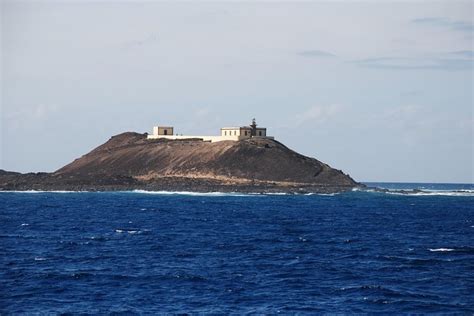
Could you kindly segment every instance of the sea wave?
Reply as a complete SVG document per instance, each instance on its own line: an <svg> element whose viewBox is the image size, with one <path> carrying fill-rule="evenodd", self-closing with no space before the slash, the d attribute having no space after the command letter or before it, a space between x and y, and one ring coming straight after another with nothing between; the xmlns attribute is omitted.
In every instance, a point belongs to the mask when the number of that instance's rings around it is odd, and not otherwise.
<svg viewBox="0 0 474 316"><path fill-rule="evenodd" d="M141 190L119 191L81 191L53 190L49 191L49 190L7 190L3 191L0 191L0 193L12 193L33 194L56 193L111 193L135 193L142 194L165 195L182 195L205 196L249 196L262 195L260 194L253 194L249 193L247 194L235 192L202 192L180 191L155 191Z"/></svg>
<svg viewBox="0 0 474 316"><path fill-rule="evenodd" d="M180 195L201 196L256 196L256 194L247 194L235 192L203 192L181 191L158 191L138 190L134 190L130 191L121 191L121 193L136 193L141 194L164 195Z"/></svg>
<svg viewBox="0 0 474 316"><path fill-rule="evenodd" d="M89 193L92 191L78 191L58 190L50 190L52 191L46 190L0 190L0 193L15 193L32 194L51 193Z"/></svg>
<svg viewBox="0 0 474 316"><path fill-rule="evenodd" d="M313 195L322 196L335 196L340 194L342 193L306 193L302 195L309 196L315 196Z"/></svg>
<svg viewBox="0 0 474 316"><path fill-rule="evenodd" d="M467 197L474 197L474 192L471 191L473 190L458 190L451 191L449 190L422 190L424 191L402 192L385 192L388 194L399 195L420 196L448 196Z"/></svg>
<svg viewBox="0 0 474 316"><path fill-rule="evenodd" d="M450 252L455 250L456 249L448 248L429 248L428 250L431 252Z"/></svg>
<svg viewBox="0 0 474 316"><path fill-rule="evenodd" d="M42 194L60 194L83 193L130 193L139 194L162 195L181 195L194 196L217 197L244 197L267 196L328 196L330 197L339 195L344 193L300 193L302 194L291 192L250 192L246 193L238 192L221 192L217 191L213 192L172 191L158 191L140 190L123 191L79 191L57 190L47 191L49 190L28 190L22 191L18 190L4 191L0 191L0 193ZM469 189L449 190L408 189L389 189L374 187L370 187L368 188L356 188L352 189L352 192L383 194L402 196L442 196L465 197L474 197L474 190Z"/></svg>
<svg viewBox="0 0 474 316"><path fill-rule="evenodd" d="M115 229L115 232L118 233L124 233L133 234L142 233L142 231L138 229Z"/></svg>
<svg viewBox="0 0 474 316"><path fill-rule="evenodd" d="M439 248L429 248L427 249L431 252L452 252L466 254L474 254L474 247L468 246L458 246L460 247L450 248L441 247Z"/></svg>
<svg viewBox="0 0 474 316"><path fill-rule="evenodd" d="M403 196L445 196L468 197L474 197L474 190L467 189L453 190L445 190L413 189L393 189L371 188L355 188L351 191L356 192L363 192L381 194L385 194Z"/></svg>
<svg viewBox="0 0 474 316"><path fill-rule="evenodd" d="M250 192L246 193L238 192L222 192L218 191L210 192L203 192L181 191L157 191L145 190L135 189L137 190L123 191L77 191L55 190L47 191L49 190L23 190L25 191L18 190L0 191L0 193L19 193L26 194L63 193L113 193L139 194L162 195L181 195L196 196L219 197L231 196L234 197L245 197L266 196L268 195L273 196L277 196L298 195L297 193L285 192ZM300 195L312 196L310 195L333 196L337 193L324 194L326 193L308 193Z"/></svg>
<svg viewBox="0 0 474 316"><path fill-rule="evenodd" d="M250 192L246 193L236 192L202 192L180 191L159 191L137 190L131 191L122 191L122 193L135 193L144 194L167 195L179 195L202 196L213 196L220 197L224 196L243 197L268 196L299 196L297 195L306 196L334 196L340 193L307 193L301 194L290 192Z"/></svg>
<svg viewBox="0 0 474 316"><path fill-rule="evenodd" d="M35 257L34 260L37 261L44 261L47 259L43 257Z"/></svg>

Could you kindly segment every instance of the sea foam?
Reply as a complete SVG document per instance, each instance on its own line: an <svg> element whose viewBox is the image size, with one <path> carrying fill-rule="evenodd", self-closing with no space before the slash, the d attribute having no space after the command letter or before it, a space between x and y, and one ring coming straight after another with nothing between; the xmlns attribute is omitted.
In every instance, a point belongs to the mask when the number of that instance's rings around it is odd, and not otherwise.
<svg viewBox="0 0 474 316"><path fill-rule="evenodd" d="M448 248L434 248L436 249L429 248L429 251L434 252L447 252L454 251L454 249Z"/></svg>
<svg viewBox="0 0 474 316"><path fill-rule="evenodd" d="M121 193L135 193L142 194L165 195L178 195L201 196L238 196L240 197L255 196L255 194L247 194L235 192L202 192L180 191L156 191L138 190L135 190L131 191L124 191Z"/></svg>
<svg viewBox="0 0 474 316"><path fill-rule="evenodd" d="M445 196L468 197L474 197L474 190L465 189L463 190L433 190L425 189L421 190L417 189L391 189L369 188L355 188L351 191L356 192L362 192L380 194L385 194L401 196Z"/></svg>
<svg viewBox="0 0 474 316"><path fill-rule="evenodd" d="M44 190L23 190L25 191L17 190L2 190L0 193L15 193L32 194L51 193L89 193L92 191L76 191L58 190L50 190L52 191Z"/></svg>

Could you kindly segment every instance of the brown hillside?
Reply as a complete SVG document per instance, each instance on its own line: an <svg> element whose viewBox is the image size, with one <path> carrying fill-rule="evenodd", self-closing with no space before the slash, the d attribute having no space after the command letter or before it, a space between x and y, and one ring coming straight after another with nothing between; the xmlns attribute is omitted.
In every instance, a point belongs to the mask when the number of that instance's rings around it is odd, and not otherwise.
<svg viewBox="0 0 474 316"><path fill-rule="evenodd" d="M141 134L128 132L114 136L108 141L87 154L60 169L55 172L54 176L63 178L69 176L79 177L108 176L125 176L147 182L170 177L178 178L211 179L222 181L240 183L247 181L270 182L277 184L304 184L334 186L357 186L356 182L348 176L315 159L306 157L295 152L275 140L255 138L236 142L232 141L226 141L213 143L196 140L146 140L146 134Z"/></svg>

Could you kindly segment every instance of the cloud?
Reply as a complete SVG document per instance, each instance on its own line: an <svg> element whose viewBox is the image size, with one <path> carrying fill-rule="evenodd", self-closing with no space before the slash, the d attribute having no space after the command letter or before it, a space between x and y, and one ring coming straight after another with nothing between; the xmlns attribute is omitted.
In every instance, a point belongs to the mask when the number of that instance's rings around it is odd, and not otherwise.
<svg viewBox="0 0 474 316"><path fill-rule="evenodd" d="M147 36L147 37L137 40L133 40L127 41L122 43L121 47L125 49L130 49L140 47L142 47L146 45L157 41L159 39L158 38L157 34L152 33Z"/></svg>
<svg viewBox="0 0 474 316"><path fill-rule="evenodd" d="M58 106L54 104L37 104L26 107L20 109L7 114L6 117L9 119L13 119L21 117L30 119L35 120L42 120L48 117L53 114L59 110Z"/></svg>
<svg viewBox="0 0 474 316"><path fill-rule="evenodd" d="M44 123L54 115L60 110L59 106L52 104L37 104L33 105L27 106L15 109L10 112L6 109L5 118L11 128L22 128L26 125L30 125L40 123Z"/></svg>
<svg viewBox="0 0 474 316"><path fill-rule="evenodd" d="M405 97L413 97L422 95L424 93L420 90L410 90L408 91L402 91L400 94L400 96Z"/></svg>
<svg viewBox="0 0 474 316"><path fill-rule="evenodd" d="M421 140L425 138L427 134L429 135L433 128L435 123L433 115L423 106L415 104L406 104L404 105L396 106L385 109L378 113L374 119L380 126L382 132L390 134L396 132L396 138L404 144L410 146L417 146L420 144Z"/></svg>
<svg viewBox="0 0 474 316"><path fill-rule="evenodd" d="M411 22L416 24L446 28L453 31L457 31L470 33L474 33L474 24L469 21L453 20L448 18L440 17L429 17L427 18L420 18L412 20Z"/></svg>
<svg viewBox="0 0 474 316"><path fill-rule="evenodd" d="M418 117L420 113L423 108L419 105L408 104L389 108L384 110L380 118L381 120L389 122L401 122L414 119Z"/></svg>
<svg viewBox="0 0 474 316"><path fill-rule="evenodd" d="M307 50L303 51L299 51L297 54L304 57L317 58L337 57L337 56L331 53L325 51L319 50Z"/></svg>
<svg viewBox="0 0 474 316"><path fill-rule="evenodd" d="M471 70L474 65L474 60L471 58L453 58L441 57L419 58L397 57L383 57L379 58L371 58L352 61L356 64L361 67L379 69L389 69L410 70L423 69L446 70Z"/></svg>
<svg viewBox="0 0 474 316"><path fill-rule="evenodd" d="M470 58L473 59L474 57L474 51L468 50L462 50L464 51L459 51L449 52L448 55L452 55L460 57Z"/></svg>
<svg viewBox="0 0 474 316"><path fill-rule="evenodd" d="M295 126L300 126L311 123L317 123L321 124L326 122L330 120L339 114L342 110L342 106L335 104L323 106L312 106L308 108L303 112L295 116Z"/></svg>

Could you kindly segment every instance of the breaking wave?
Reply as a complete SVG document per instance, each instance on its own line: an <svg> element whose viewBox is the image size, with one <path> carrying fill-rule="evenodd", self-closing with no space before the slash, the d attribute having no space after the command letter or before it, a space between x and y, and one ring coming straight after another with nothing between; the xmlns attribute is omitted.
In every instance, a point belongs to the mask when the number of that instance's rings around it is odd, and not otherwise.
<svg viewBox="0 0 474 316"><path fill-rule="evenodd" d="M373 193L394 195L405 196L445 196L468 197L474 197L474 190L469 189L455 190L429 190L425 189L421 190L417 189L391 189L369 188L354 188L352 192L364 192Z"/></svg>
<svg viewBox="0 0 474 316"><path fill-rule="evenodd" d="M429 248L429 251L432 252L450 252L455 250L456 249L446 248L434 248L436 249Z"/></svg>
<svg viewBox="0 0 474 316"><path fill-rule="evenodd" d="M321 193L271 192L219 192L221 191L207 192L177 191L153 191L136 189L128 191L79 191L57 190L47 191L49 190L28 190L22 191L18 190L4 191L0 191L0 193L42 194L60 194L83 193L116 194L130 193L135 194L164 195L168 196L173 195L199 196L210 197L244 197L267 196L326 196L331 197L345 194L344 192L338 193ZM469 188L449 189L401 188L386 188L373 186L375 187L359 187L352 189L352 193L363 193L384 194L402 196L442 196L465 197L474 197L474 189Z"/></svg>
<svg viewBox="0 0 474 316"><path fill-rule="evenodd" d="M421 192L407 192L409 193L401 192L387 192L387 194L400 195L421 196L448 196L469 197L474 197L474 192L460 191L423 191Z"/></svg>
<svg viewBox="0 0 474 316"><path fill-rule="evenodd" d="M58 194L73 193L102 193L123 194L121 193L130 194L130 193L137 194L162 195L182 195L195 196L218 197L223 197L227 196L232 197L244 197L267 196L286 196L290 195L313 196L334 196L340 193L306 193L302 194L287 192L250 192L246 193L238 192L221 192L217 191L213 192L203 192L181 191L155 191L143 190L135 189L137 190L123 191L77 191L55 190L50 191L46 190L27 190L23 191L17 190L4 191L0 191L0 193L11 193L34 194L53 194L60 193Z"/></svg>
<svg viewBox="0 0 474 316"><path fill-rule="evenodd" d="M31 194L50 193L89 193L92 191L78 191L58 190L50 190L52 191L44 190L2 190L0 193L16 193Z"/></svg>
<svg viewBox="0 0 474 316"><path fill-rule="evenodd" d="M202 192L180 191L158 191L136 190L131 191L122 191L122 193L137 193L141 194L164 195L184 195L195 196L222 197L226 196L241 197L269 196L299 196L297 195L306 196L334 196L340 193L307 193L301 194L289 192L261 192L263 193L255 192L244 193L238 192Z"/></svg>
<svg viewBox="0 0 474 316"><path fill-rule="evenodd" d="M451 252L469 254L474 254L474 247L466 246L460 246L462 247L451 248L447 248L443 247L439 248L429 248L427 249L431 252Z"/></svg>
<svg viewBox="0 0 474 316"><path fill-rule="evenodd" d="M131 191L124 191L120 193L136 193L141 194L164 195L178 195L201 196L237 196L241 197L248 196L255 196L258 194L247 194L235 192L202 192L180 191L156 191L138 190L135 190Z"/></svg>

